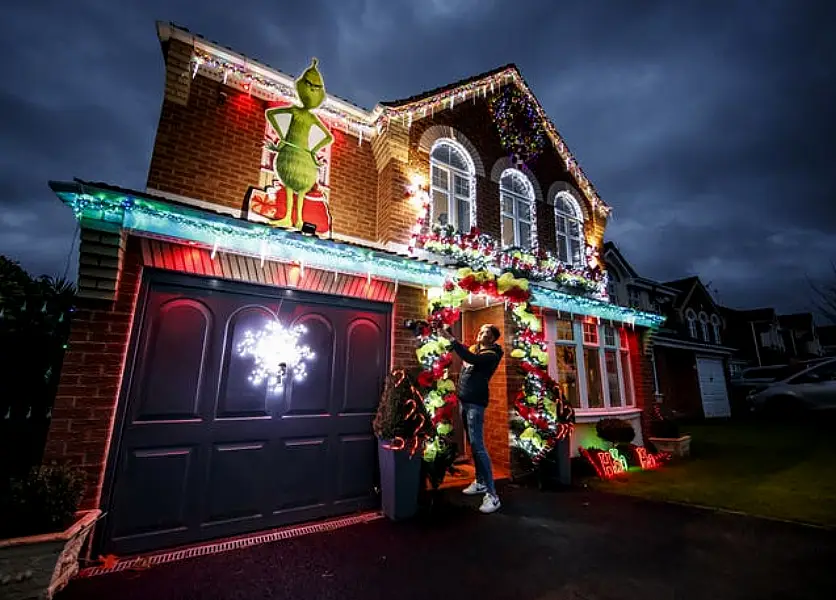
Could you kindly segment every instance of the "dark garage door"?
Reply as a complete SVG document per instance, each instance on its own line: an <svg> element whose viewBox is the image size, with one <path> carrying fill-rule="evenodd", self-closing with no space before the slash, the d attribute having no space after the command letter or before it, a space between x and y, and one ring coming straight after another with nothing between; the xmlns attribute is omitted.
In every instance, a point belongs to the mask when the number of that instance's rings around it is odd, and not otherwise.
<svg viewBox="0 0 836 600"><path fill-rule="evenodd" d="M375 506L376 444L371 425L386 371L389 351L389 305L155 272L145 284L128 361L108 479L112 491L102 541L107 551L123 555L257 530L369 508ZM252 383L253 358L239 355L239 345L246 331L257 331L275 319L286 325L302 324L308 329L300 341L316 354L307 364L307 376L302 382L290 381L280 394Z"/></svg>

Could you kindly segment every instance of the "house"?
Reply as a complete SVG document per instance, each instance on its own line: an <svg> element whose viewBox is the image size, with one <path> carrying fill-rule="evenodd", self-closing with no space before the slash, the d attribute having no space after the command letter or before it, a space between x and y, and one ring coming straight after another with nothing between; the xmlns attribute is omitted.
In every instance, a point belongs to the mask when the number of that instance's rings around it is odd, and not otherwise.
<svg viewBox="0 0 836 600"><path fill-rule="evenodd" d="M740 310L723 307L721 311L722 316L726 323L726 336L728 345L736 349L735 356L736 364L742 366L769 366L787 364L789 357L778 315L773 308L765 308Z"/></svg>
<svg viewBox="0 0 836 600"><path fill-rule="evenodd" d="M824 356L832 356L836 355L836 325L817 326L817 331Z"/></svg>
<svg viewBox="0 0 836 600"><path fill-rule="evenodd" d="M811 312L782 315L777 316L784 338L785 347L792 357L799 360L808 360L823 356L823 350Z"/></svg>
<svg viewBox="0 0 836 600"><path fill-rule="evenodd" d="M598 260L610 208L601 200L513 64L396 102L382 102L370 111L325 92L322 66L313 61L298 80L174 25L157 24L165 61L164 97L145 191L79 180L49 183L61 201L73 209L81 228L77 309L45 456L78 464L89 474L83 507L100 507L106 514L94 537L101 552L125 555L375 508L378 473L372 422L386 373L392 368L417 366L415 322L427 318L428 305L458 273L460 263L529 269L533 322L544 325L549 371L577 412L571 447L591 442L597 420L613 414L637 423L650 394L653 375L643 338L662 321L660 316L607 302L605 272ZM485 439L497 470L511 470L511 415L524 378L514 352L515 316L493 295L470 294L463 302L459 329L467 334L488 321L500 328L506 356L493 379Z"/></svg>
<svg viewBox="0 0 836 600"><path fill-rule="evenodd" d="M688 417L725 417L730 415L729 388L727 374L727 365L733 351L724 339L724 323L718 306L698 277L694 277L662 283L639 276L614 243L608 241L605 245L604 259L608 270L610 297L612 301L662 314L666 320L653 336L651 352L654 380L654 399L679 414Z"/></svg>

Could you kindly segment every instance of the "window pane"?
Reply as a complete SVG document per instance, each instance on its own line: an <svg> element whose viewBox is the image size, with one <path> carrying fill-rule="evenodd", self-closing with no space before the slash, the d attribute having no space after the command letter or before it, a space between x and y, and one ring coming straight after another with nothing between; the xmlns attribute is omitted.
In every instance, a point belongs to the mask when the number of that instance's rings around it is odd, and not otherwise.
<svg viewBox="0 0 836 600"><path fill-rule="evenodd" d="M456 195L460 195L470 198L470 190L469 179L465 177L458 175L454 175L454 183L455 187L454 191Z"/></svg>
<svg viewBox="0 0 836 600"><path fill-rule="evenodd" d="M556 219L558 233L564 234L568 232L567 219L559 215Z"/></svg>
<svg viewBox="0 0 836 600"><path fill-rule="evenodd" d="M608 325L604 325L604 342L606 346L615 346L615 332L613 328Z"/></svg>
<svg viewBox="0 0 836 600"><path fill-rule="evenodd" d="M598 329L596 324L592 323L583 323L583 335L585 344L596 345L598 344Z"/></svg>
<svg viewBox="0 0 836 600"><path fill-rule="evenodd" d="M522 200L517 200L517 216L527 221L530 220L530 203L526 201Z"/></svg>
<svg viewBox="0 0 836 600"><path fill-rule="evenodd" d="M603 393L601 383L600 362L599 353L597 348L585 348L584 353L585 365L587 376L587 380L589 408L604 408Z"/></svg>
<svg viewBox="0 0 836 600"><path fill-rule="evenodd" d="M464 171L469 171L468 164L464 157L457 149L450 147L450 160L449 164L455 168Z"/></svg>
<svg viewBox="0 0 836 600"><path fill-rule="evenodd" d="M617 363L618 359L617 352L608 349L605 353L605 360L611 407L621 407L622 405L618 373L618 367Z"/></svg>
<svg viewBox="0 0 836 600"><path fill-rule="evenodd" d="M531 245L531 234L530 227L529 223L525 222L520 222L519 226L520 232L520 238L518 244L520 247L528 249Z"/></svg>
<svg viewBox="0 0 836 600"><path fill-rule="evenodd" d="M562 391L570 405L577 408L580 407L578 385L576 351L574 346L556 345L557 366L557 381Z"/></svg>
<svg viewBox="0 0 836 600"><path fill-rule="evenodd" d="M577 266L582 264L582 253L580 240L572 239L570 237L571 254L571 258L572 264Z"/></svg>
<svg viewBox="0 0 836 600"><path fill-rule="evenodd" d="M459 200L457 201L458 221L458 230L465 233L469 232L471 227L470 220L470 201Z"/></svg>
<svg viewBox="0 0 836 600"><path fill-rule="evenodd" d="M437 190L433 190L433 217L435 221L446 225L449 221L448 206L448 197L446 193Z"/></svg>
<svg viewBox="0 0 836 600"><path fill-rule="evenodd" d="M570 236L575 237L581 237L580 230L580 225L578 221L573 219L568 219L568 232Z"/></svg>
<svg viewBox="0 0 836 600"><path fill-rule="evenodd" d="M450 164L450 146L446 144L438 144L433 150L431 157L437 160L446 164Z"/></svg>
<svg viewBox="0 0 836 600"><path fill-rule="evenodd" d="M558 260L565 263L568 262L568 240L565 235L558 234L557 238Z"/></svg>
<svg viewBox="0 0 836 600"><path fill-rule="evenodd" d="M502 240L504 246L513 246L517 243L515 241L514 228L514 220L509 217L503 217L502 226Z"/></svg>
<svg viewBox="0 0 836 600"><path fill-rule="evenodd" d="M622 373L624 381L624 386L626 398L626 406L634 406L633 391L633 385L629 361L629 353L622 350L621 355Z"/></svg>
<svg viewBox="0 0 836 600"><path fill-rule="evenodd" d="M513 200L508 194L502 194L502 211L512 216L513 212Z"/></svg>
<svg viewBox="0 0 836 600"><path fill-rule="evenodd" d="M441 188L445 190L449 190L448 179L448 173L443 169L433 165L432 172L432 184L433 186Z"/></svg>
<svg viewBox="0 0 836 600"><path fill-rule="evenodd" d="M564 319L560 319L556 321L557 329L557 340L570 341L574 341L574 334L573 321Z"/></svg>

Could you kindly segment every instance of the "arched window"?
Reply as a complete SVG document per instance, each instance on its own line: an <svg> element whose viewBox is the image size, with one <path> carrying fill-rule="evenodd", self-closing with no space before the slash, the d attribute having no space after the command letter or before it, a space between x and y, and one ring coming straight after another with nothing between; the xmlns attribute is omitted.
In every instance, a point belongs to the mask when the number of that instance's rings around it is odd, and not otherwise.
<svg viewBox="0 0 836 600"><path fill-rule="evenodd" d="M712 314L710 320L713 330L714 335L714 339L717 344L722 344L721 335L721 323L720 319L717 314Z"/></svg>
<svg viewBox="0 0 836 600"><path fill-rule="evenodd" d="M704 312L700 312L699 317L700 324L701 330L701 336L703 341L707 342L711 341L709 333L709 320L707 314Z"/></svg>
<svg viewBox="0 0 836 600"><path fill-rule="evenodd" d="M584 255L583 228L583 216L577 201L567 192L559 192L555 199L556 226L557 234L558 260L576 266L582 266Z"/></svg>
<svg viewBox="0 0 836 600"><path fill-rule="evenodd" d="M473 201L475 169L472 159L461 145L449 138L437 140L432 149L430 164L431 172L432 216L433 222L452 225L457 231L468 233L475 224L475 205Z"/></svg>
<svg viewBox="0 0 836 600"><path fill-rule="evenodd" d="M688 323L689 333L691 337L696 339L698 337L696 321L697 320L695 312L689 308L686 312L686 318Z"/></svg>
<svg viewBox="0 0 836 600"><path fill-rule="evenodd" d="M533 204L535 196L533 187L529 179L521 172L515 169L505 169L500 179L501 217L502 242L504 247L514 246L527 249L533 246L533 234L534 230L532 226Z"/></svg>

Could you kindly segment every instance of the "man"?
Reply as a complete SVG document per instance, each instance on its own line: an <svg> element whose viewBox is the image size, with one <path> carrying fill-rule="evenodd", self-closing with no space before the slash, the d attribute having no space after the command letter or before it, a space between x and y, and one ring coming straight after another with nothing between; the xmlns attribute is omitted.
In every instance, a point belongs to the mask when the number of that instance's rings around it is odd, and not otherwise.
<svg viewBox="0 0 836 600"><path fill-rule="evenodd" d="M501 505L495 489L490 458L485 447L483 436L485 411L489 400L489 381L496 370L503 356L503 350L497 343L501 333L495 325L486 324L481 327L477 336L477 344L468 349L455 338L449 329L443 330L443 335L452 342L452 349L465 363L459 377L458 392L464 423L471 447L477 479L462 491L467 495L485 494L480 509L482 513L489 514L499 509Z"/></svg>

